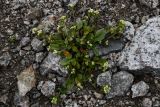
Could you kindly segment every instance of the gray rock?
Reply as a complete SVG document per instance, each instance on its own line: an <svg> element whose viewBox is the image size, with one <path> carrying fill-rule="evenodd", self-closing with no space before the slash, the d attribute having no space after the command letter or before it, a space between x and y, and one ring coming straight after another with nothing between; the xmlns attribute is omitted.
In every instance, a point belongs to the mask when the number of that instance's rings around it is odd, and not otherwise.
<svg viewBox="0 0 160 107"><path fill-rule="evenodd" d="M65 107L78 107L78 106L77 102L71 100L71 99L67 99L69 100L65 101Z"/></svg>
<svg viewBox="0 0 160 107"><path fill-rule="evenodd" d="M44 53L42 52L38 53L36 53L36 62L40 62L39 63L44 59Z"/></svg>
<svg viewBox="0 0 160 107"><path fill-rule="evenodd" d="M112 52L117 52L122 50L124 46L124 45L123 41L119 40L110 40L108 46L104 47L97 47L98 51L100 56L104 56ZM94 53L92 49L89 53L89 56L92 57L94 56Z"/></svg>
<svg viewBox="0 0 160 107"><path fill-rule="evenodd" d="M39 18L43 16L43 11L39 8L31 8L28 13L27 18L30 20L34 20Z"/></svg>
<svg viewBox="0 0 160 107"><path fill-rule="evenodd" d="M116 96L121 96L126 95L124 94L128 91L132 84L134 79L133 75L127 72L123 71L119 72L113 75L112 79L111 88L110 92L108 93L106 97L108 98L112 98Z"/></svg>
<svg viewBox="0 0 160 107"><path fill-rule="evenodd" d="M128 70L135 71L141 70L142 71L141 73L148 72L146 71L156 74L159 72L160 75L159 69L160 70L160 50L160 17L156 17L149 19L146 23L146 24L142 26L138 29L137 30L134 37L133 38L131 42L122 52L119 59L120 68L124 70Z"/></svg>
<svg viewBox="0 0 160 107"><path fill-rule="evenodd" d="M27 47L23 47L22 49L28 51L32 50L31 49L31 46L25 46Z"/></svg>
<svg viewBox="0 0 160 107"><path fill-rule="evenodd" d="M93 93L96 98L98 99L102 99L103 97L103 95L99 93L95 92Z"/></svg>
<svg viewBox="0 0 160 107"><path fill-rule="evenodd" d="M149 89L149 85L148 85L143 81L141 81L133 85L132 86L131 91L132 89L132 98L139 97L140 96L144 96L148 93Z"/></svg>
<svg viewBox="0 0 160 107"><path fill-rule="evenodd" d="M50 96L54 95L55 89L56 84L54 82L50 81L40 81L37 87L38 90L41 90L41 93L46 96Z"/></svg>
<svg viewBox="0 0 160 107"><path fill-rule="evenodd" d="M43 42L36 38L34 38L31 42L31 44L32 48L36 51L40 51L44 49L43 44Z"/></svg>
<svg viewBox="0 0 160 107"><path fill-rule="evenodd" d="M51 28L53 29L54 28L55 20L56 16L52 15L49 15L44 18L43 19L40 24L39 24L37 28L42 30L42 28L44 32L48 32L52 29Z"/></svg>
<svg viewBox="0 0 160 107"><path fill-rule="evenodd" d="M39 103L35 103L30 106L32 107L41 107Z"/></svg>
<svg viewBox="0 0 160 107"><path fill-rule="evenodd" d="M153 102L153 107L160 107L160 101L156 100L157 101Z"/></svg>
<svg viewBox="0 0 160 107"><path fill-rule="evenodd" d="M110 71L109 71L102 73L98 75L97 80L97 84L100 86L107 85L105 84L111 85L111 79L112 75Z"/></svg>
<svg viewBox="0 0 160 107"><path fill-rule="evenodd" d="M6 66L4 67L8 66L11 60L11 57L9 53L7 52L6 52L1 55L3 56L0 56L0 65L2 66Z"/></svg>
<svg viewBox="0 0 160 107"><path fill-rule="evenodd" d="M3 94L5 95L0 96L0 102L5 103L3 104L8 104L6 103L8 99L8 95L7 94Z"/></svg>
<svg viewBox="0 0 160 107"><path fill-rule="evenodd" d="M143 107L152 107L152 100L148 98L144 98L142 102Z"/></svg>
<svg viewBox="0 0 160 107"><path fill-rule="evenodd" d="M70 4L75 5L78 3L78 0L70 0Z"/></svg>
<svg viewBox="0 0 160 107"><path fill-rule="evenodd" d="M141 4L145 5L151 8L155 8L159 5L159 1L157 0L139 0Z"/></svg>
<svg viewBox="0 0 160 107"><path fill-rule="evenodd" d="M20 43L20 46L25 46L30 42L30 38L28 37L23 37Z"/></svg>
<svg viewBox="0 0 160 107"><path fill-rule="evenodd" d="M29 97L25 96L23 97L21 96L17 93L15 93L14 99L14 103L16 107L29 107Z"/></svg>
<svg viewBox="0 0 160 107"><path fill-rule="evenodd" d="M35 72L32 66L30 66L30 67L24 70L21 74L17 76L18 82L17 83L20 97L21 96L25 96L26 93L32 89L35 85L36 80L35 77Z"/></svg>
<svg viewBox="0 0 160 107"><path fill-rule="evenodd" d="M135 33L135 30L133 24L128 21L125 21L125 30L123 34L124 36L127 40L131 40L133 37Z"/></svg>
<svg viewBox="0 0 160 107"><path fill-rule="evenodd" d="M45 58L40 66L40 71L41 75L45 75L50 72L55 72L63 76L66 76L68 72L66 71L68 70L66 70L60 66L59 62L61 58L59 58L61 57L50 52L46 58Z"/></svg>

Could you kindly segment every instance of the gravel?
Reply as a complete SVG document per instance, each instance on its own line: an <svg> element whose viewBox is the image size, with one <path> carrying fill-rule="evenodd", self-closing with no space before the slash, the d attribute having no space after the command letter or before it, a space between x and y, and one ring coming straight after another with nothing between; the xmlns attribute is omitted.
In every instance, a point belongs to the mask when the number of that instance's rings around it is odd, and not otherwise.
<svg viewBox="0 0 160 107"><path fill-rule="evenodd" d="M43 95L48 96L50 96L54 95L56 84L54 82L50 81L40 81L37 87L37 89L39 89Z"/></svg>
<svg viewBox="0 0 160 107"><path fill-rule="evenodd" d="M4 67L8 66L11 60L11 57L9 53L7 52L6 52L1 55L3 56L0 56L0 65L2 66L6 66Z"/></svg>

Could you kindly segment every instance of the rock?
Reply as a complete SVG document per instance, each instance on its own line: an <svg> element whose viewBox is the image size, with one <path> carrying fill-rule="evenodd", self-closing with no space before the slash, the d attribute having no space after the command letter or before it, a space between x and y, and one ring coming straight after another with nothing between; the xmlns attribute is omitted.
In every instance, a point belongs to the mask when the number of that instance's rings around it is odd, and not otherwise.
<svg viewBox="0 0 160 107"><path fill-rule="evenodd" d="M70 3L68 3L74 6L78 3L78 0L70 0Z"/></svg>
<svg viewBox="0 0 160 107"><path fill-rule="evenodd" d="M44 58L44 53L42 52L38 53L36 53L36 62L40 63Z"/></svg>
<svg viewBox="0 0 160 107"><path fill-rule="evenodd" d="M126 95L124 94L128 91L132 84L134 80L134 79L133 75L125 71L120 71L122 72L119 72L113 75L111 84L111 88L110 92L105 96L108 98L112 98L116 96L121 96Z"/></svg>
<svg viewBox="0 0 160 107"><path fill-rule="evenodd" d="M93 93L96 98L98 99L102 99L103 97L103 95L99 93L95 92Z"/></svg>
<svg viewBox="0 0 160 107"><path fill-rule="evenodd" d="M21 74L17 76L18 82L17 81L19 93L20 96L25 96L26 93L32 89L33 86L34 88L36 80L35 77L35 72L32 66L30 66L30 67L24 70Z"/></svg>
<svg viewBox="0 0 160 107"><path fill-rule="evenodd" d="M140 96L144 96L148 93L149 89L149 85L148 85L143 81L141 81L133 85L132 86L131 91L132 89L132 98L139 97Z"/></svg>
<svg viewBox="0 0 160 107"><path fill-rule="evenodd" d="M108 44L108 46L104 47L97 47L97 48L99 52L100 57L101 56L104 56L112 52L118 52L122 50L124 46L124 45L123 41L119 40L110 40ZM89 52L89 56L92 57L94 56L94 52L92 50Z"/></svg>
<svg viewBox="0 0 160 107"><path fill-rule="evenodd" d="M45 75L50 72L55 72L63 76L66 76L67 74L67 70L63 69L60 65L59 62L61 58L59 57L61 56L58 56L50 52L46 58L45 58L40 66L40 71L41 75Z"/></svg>
<svg viewBox="0 0 160 107"><path fill-rule="evenodd" d="M152 107L152 100L148 98L144 98L142 102L143 107Z"/></svg>
<svg viewBox="0 0 160 107"><path fill-rule="evenodd" d="M125 30L123 34L125 39L126 38L127 40L131 40L133 38L135 31L133 24L128 21L125 21Z"/></svg>
<svg viewBox="0 0 160 107"><path fill-rule="evenodd" d="M71 100L71 99L67 99L69 100L65 101L65 107L78 107L78 106L77 102Z"/></svg>
<svg viewBox="0 0 160 107"><path fill-rule="evenodd" d="M157 0L139 0L141 4L145 5L151 8L155 8L159 5L159 1Z"/></svg>
<svg viewBox="0 0 160 107"><path fill-rule="evenodd" d="M97 84L100 86L107 85L105 84L111 85L111 77L112 75L110 71L109 71L102 73L98 75L97 80Z"/></svg>
<svg viewBox="0 0 160 107"><path fill-rule="evenodd" d="M30 42L30 38L28 37L23 37L20 43L20 46L25 46Z"/></svg>
<svg viewBox="0 0 160 107"><path fill-rule="evenodd" d="M50 96L54 95L55 88L56 84L54 82L50 81L40 81L37 87L38 90L41 90L42 94L46 96Z"/></svg>
<svg viewBox="0 0 160 107"><path fill-rule="evenodd" d="M17 93L15 93L14 99L14 103L16 107L29 107L29 97L25 96L21 96Z"/></svg>
<svg viewBox="0 0 160 107"><path fill-rule="evenodd" d="M141 23L143 24L147 23L146 22L149 18L149 16L143 16L141 20Z"/></svg>
<svg viewBox="0 0 160 107"><path fill-rule="evenodd" d="M8 99L8 98L7 94L3 94L5 95L1 95L0 98L0 102L4 103L5 105L6 103Z"/></svg>
<svg viewBox="0 0 160 107"><path fill-rule="evenodd" d="M6 52L1 55L3 56L0 56L0 65L2 66L6 66L4 67L8 66L11 60L11 57L9 53L7 52Z"/></svg>
<svg viewBox="0 0 160 107"><path fill-rule="evenodd" d="M30 20L34 20L42 17L43 15L43 11L39 8L31 8L28 13L27 18Z"/></svg>
<svg viewBox="0 0 160 107"><path fill-rule="evenodd" d="M160 101L156 100L153 104L153 107L160 107Z"/></svg>
<svg viewBox="0 0 160 107"><path fill-rule="evenodd" d="M40 107L42 106L38 103L35 103L30 106L32 107Z"/></svg>
<svg viewBox="0 0 160 107"><path fill-rule="evenodd" d="M31 44L32 48L36 51L40 51L44 49L43 44L43 42L36 38L34 38L31 42Z"/></svg>
<svg viewBox="0 0 160 107"><path fill-rule="evenodd" d="M44 32L49 32L51 29L52 28L53 30L55 22L57 18L57 17L53 15L49 15L44 18L43 19L41 23L39 24L37 28L42 30L42 28Z"/></svg>
<svg viewBox="0 0 160 107"><path fill-rule="evenodd" d="M128 47L127 45L124 50L122 52L119 58L119 62L120 68L123 70L127 70L125 69L132 71L139 71L139 73L144 73L148 72L156 74L160 74L159 69L160 71L160 54L159 56L160 50L160 17L156 17L149 19L144 25L137 29L137 30L134 37Z"/></svg>

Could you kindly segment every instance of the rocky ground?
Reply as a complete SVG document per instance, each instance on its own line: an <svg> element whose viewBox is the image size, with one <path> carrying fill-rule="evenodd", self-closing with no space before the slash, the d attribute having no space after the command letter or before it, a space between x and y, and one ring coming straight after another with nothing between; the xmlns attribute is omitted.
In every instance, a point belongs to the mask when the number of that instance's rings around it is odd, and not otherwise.
<svg viewBox="0 0 160 107"><path fill-rule="evenodd" d="M0 107L102 107L160 107L160 32L160 0L0 0ZM66 74L65 71L60 68L57 63L60 59L55 55L47 51L45 44L31 33L32 28L36 27L45 29L46 32L53 31L56 26L57 19L68 11L67 5L71 3L76 5L77 16L73 17L75 19L84 15L85 11L91 8L98 9L101 14L101 24L103 25L112 24L121 19L125 20L126 26L122 40L112 42L110 46L102 50L110 60L110 70L97 76L97 88L87 85L86 88L80 91L73 91L60 97L64 100L61 103L55 106L50 103L52 94L54 95L57 85L63 82ZM107 95L101 94L98 87L105 84L111 84L111 90Z"/></svg>

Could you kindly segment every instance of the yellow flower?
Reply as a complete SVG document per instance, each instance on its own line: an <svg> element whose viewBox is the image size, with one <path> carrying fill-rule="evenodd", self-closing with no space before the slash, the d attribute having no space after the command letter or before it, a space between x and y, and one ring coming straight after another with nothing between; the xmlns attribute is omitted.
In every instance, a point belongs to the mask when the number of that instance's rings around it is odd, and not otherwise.
<svg viewBox="0 0 160 107"><path fill-rule="evenodd" d="M44 32L42 30L38 30L37 33L38 36L42 34Z"/></svg>
<svg viewBox="0 0 160 107"><path fill-rule="evenodd" d="M82 85L78 80L77 85L78 87L82 89L83 89L83 86Z"/></svg>
<svg viewBox="0 0 160 107"><path fill-rule="evenodd" d="M37 28L33 28L32 31L33 35L34 34L39 30Z"/></svg>
<svg viewBox="0 0 160 107"><path fill-rule="evenodd" d="M103 91L105 94L109 93L109 92L111 89L109 85L105 85L104 87L103 85Z"/></svg>
<svg viewBox="0 0 160 107"><path fill-rule="evenodd" d="M66 18L66 16L62 16L61 15L60 20L65 20Z"/></svg>
<svg viewBox="0 0 160 107"><path fill-rule="evenodd" d="M96 10L93 12L97 15L100 13L98 12L100 11Z"/></svg>
<svg viewBox="0 0 160 107"><path fill-rule="evenodd" d="M94 11L94 10L90 8L88 11L89 13L93 13Z"/></svg>
<svg viewBox="0 0 160 107"><path fill-rule="evenodd" d="M69 6L67 7L73 8L75 5L71 3L67 5Z"/></svg>

